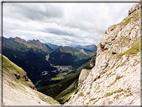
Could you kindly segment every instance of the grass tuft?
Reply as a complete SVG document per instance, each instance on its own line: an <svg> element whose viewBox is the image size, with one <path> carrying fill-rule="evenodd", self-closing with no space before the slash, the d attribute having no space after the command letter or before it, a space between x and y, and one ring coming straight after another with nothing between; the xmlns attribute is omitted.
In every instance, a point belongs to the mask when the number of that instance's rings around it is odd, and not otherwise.
<svg viewBox="0 0 142 107"><path fill-rule="evenodd" d="M85 95L81 92L77 95L79 96L83 96Z"/></svg>
<svg viewBox="0 0 142 107"><path fill-rule="evenodd" d="M118 54L117 55L118 58L121 58L122 56L127 54L129 56L135 54L137 54L138 53L140 48L139 44L140 40L137 40L137 41L131 48L126 51L122 53Z"/></svg>
<svg viewBox="0 0 142 107"><path fill-rule="evenodd" d="M94 100L96 99L92 98L89 100L89 102Z"/></svg>
<svg viewBox="0 0 142 107"><path fill-rule="evenodd" d="M117 76L114 82L109 85L108 87L109 87L115 84L117 80L120 80L118 79L122 78L122 76Z"/></svg>

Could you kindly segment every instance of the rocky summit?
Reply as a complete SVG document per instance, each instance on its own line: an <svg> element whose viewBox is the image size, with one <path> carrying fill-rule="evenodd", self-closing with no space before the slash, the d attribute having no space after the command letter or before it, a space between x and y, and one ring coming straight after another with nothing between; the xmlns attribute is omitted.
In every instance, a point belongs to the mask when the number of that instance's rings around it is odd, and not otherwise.
<svg viewBox="0 0 142 107"><path fill-rule="evenodd" d="M19 43L21 43L28 46L29 47L35 47L40 49L46 52L51 52L52 50L48 45L44 44L43 44L38 40L34 40L36 39L25 41L25 40L18 37L14 38L10 38Z"/></svg>
<svg viewBox="0 0 142 107"><path fill-rule="evenodd" d="M95 65L92 69L92 70L88 72L87 70L83 69L80 75L78 85L78 91L72 95L69 101L64 104L69 105L121 105L140 105L140 53L139 49L140 35L140 5L141 4L137 3L129 10L128 15L123 21L115 25L113 25L108 28L100 41L97 46L97 55L95 61Z"/></svg>

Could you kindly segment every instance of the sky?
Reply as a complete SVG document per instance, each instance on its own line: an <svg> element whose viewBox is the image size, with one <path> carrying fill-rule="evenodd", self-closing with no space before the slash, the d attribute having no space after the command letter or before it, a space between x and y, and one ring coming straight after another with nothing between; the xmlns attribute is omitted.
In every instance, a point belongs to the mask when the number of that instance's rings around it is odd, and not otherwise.
<svg viewBox="0 0 142 107"><path fill-rule="evenodd" d="M26 40L31 40L36 39L34 40L39 40L43 43L50 43L64 46L79 45L88 45L95 44L97 45L101 38L104 34L106 29L110 26L116 24L120 22L126 17L128 16L128 11L132 6L135 3L3 3L3 36L8 38L11 37L19 37Z"/></svg>

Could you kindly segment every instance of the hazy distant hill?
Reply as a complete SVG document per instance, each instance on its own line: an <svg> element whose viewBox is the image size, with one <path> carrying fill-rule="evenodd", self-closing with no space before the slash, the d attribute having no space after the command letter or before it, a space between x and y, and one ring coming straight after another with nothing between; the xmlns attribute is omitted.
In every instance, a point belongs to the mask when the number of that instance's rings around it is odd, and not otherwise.
<svg viewBox="0 0 142 107"><path fill-rule="evenodd" d="M51 48L54 50L58 47L60 46L54 44L48 43L44 43L46 44Z"/></svg>
<svg viewBox="0 0 142 107"><path fill-rule="evenodd" d="M3 40L4 41L8 39L9 38L3 37L1 35L0 40L1 42Z"/></svg>
<svg viewBox="0 0 142 107"><path fill-rule="evenodd" d="M49 60L52 64L59 65L70 65L77 66L82 64L86 62L91 56L90 54L86 54L80 50L72 48L73 47L66 46L62 47L64 46L59 46L59 47L54 50L54 51L49 54Z"/></svg>
<svg viewBox="0 0 142 107"><path fill-rule="evenodd" d="M72 47L75 49L82 49L86 52L92 52L97 50L97 47L94 43L93 45L88 45L82 46L80 45Z"/></svg>

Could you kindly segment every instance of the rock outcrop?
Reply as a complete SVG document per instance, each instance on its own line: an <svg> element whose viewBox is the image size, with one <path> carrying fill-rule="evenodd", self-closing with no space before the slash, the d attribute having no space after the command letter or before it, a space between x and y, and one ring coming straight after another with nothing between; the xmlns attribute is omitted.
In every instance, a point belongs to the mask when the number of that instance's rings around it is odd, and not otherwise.
<svg viewBox="0 0 142 107"><path fill-rule="evenodd" d="M90 61L90 67L94 67L95 65L96 56L93 56Z"/></svg>
<svg viewBox="0 0 142 107"><path fill-rule="evenodd" d="M7 57L3 56L2 58L3 64L2 69L3 67L3 103L4 105L8 105L12 106L14 105L18 106L25 105L56 105L58 104L59 106L59 103L52 98L41 93L37 91L35 87L31 81L27 76L25 71L21 68L19 67L8 59Z"/></svg>
<svg viewBox="0 0 142 107"><path fill-rule="evenodd" d="M79 88L78 92L73 94L69 101L64 104L69 105L122 105L140 105L140 53L139 49L140 35L140 4L135 4L129 11L129 15L123 21L118 24L109 27L98 44L97 48L97 52L96 61L95 65L89 73L84 74L86 79L84 80L83 78L83 82L80 86L80 81L79 83ZM79 78L83 77L82 74L86 70L82 71Z"/></svg>
<svg viewBox="0 0 142 107"><path fill-rule="evenodd" d="M80 89L83 85L84 80L86 79L89 73L89 71L85 69L82 69L81 73L80 73L78 85L78 89Z"/></svg>
<svg viewBox="0 0 142 107"><path fill-rule="evenodd" d="M133 5L130 9L128 13L128 15L129 15L138 10L141 8L141 4L140 6L138 2L137 4Z"/></svg>

